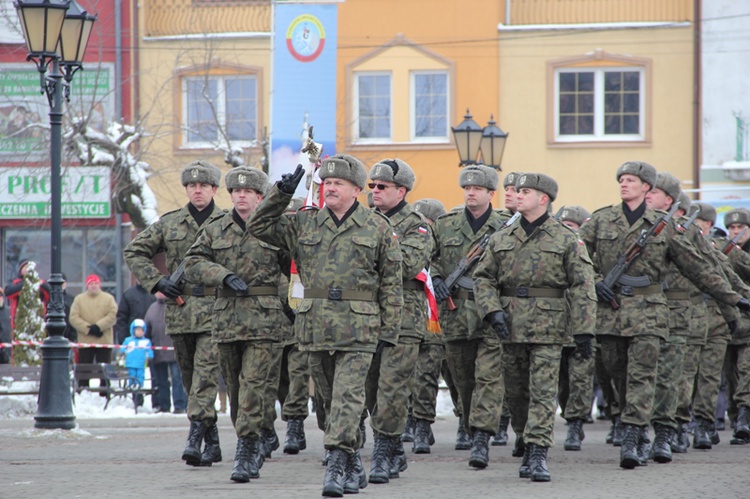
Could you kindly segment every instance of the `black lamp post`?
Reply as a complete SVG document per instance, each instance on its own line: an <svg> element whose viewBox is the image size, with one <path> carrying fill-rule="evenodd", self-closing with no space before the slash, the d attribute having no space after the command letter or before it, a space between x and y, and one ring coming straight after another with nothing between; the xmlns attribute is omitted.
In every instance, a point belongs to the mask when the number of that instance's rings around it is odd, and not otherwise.
<svg viewBox="0 0 750 499"><path fill-rule="evenodd" d="M50 149L51 175L50 179L51 199L51 276L48 282L51 288L51 295L47 310L46 323L47 336L42 347L42 373L35 427L47 429L73 429L75 418L72 409L71 386L68 364L70 349L69 341L63 337L65 326L62 269L61 165L63 97L68 98L68 86L75 71L81 67L81 63L95 17L88 14L73 0L15 0L14 4L18 14L28 50L27 60L34 60L40 75L41 92L46 93L50 107L49 113L51 130ZM66 74L61 73L61 64Z"/></svg>
<svg viewBox="0 0 750 499"><path fill-rule="evenodd" d="M460 160L460 167L477 164L482 164L500 170L501 161L506 141L509 134L497 127L493 115L486 127L482 128L475 122L468 109L464 119L460 124L452 129ZM481 159L477 159L481 151Z"/></svg>

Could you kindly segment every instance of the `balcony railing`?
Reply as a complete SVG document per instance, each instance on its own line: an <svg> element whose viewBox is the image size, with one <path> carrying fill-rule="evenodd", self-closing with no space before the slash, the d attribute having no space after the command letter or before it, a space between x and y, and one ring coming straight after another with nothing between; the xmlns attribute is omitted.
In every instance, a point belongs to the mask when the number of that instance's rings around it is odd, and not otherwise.
<svg viewBox="0 0 750 499"><path fill-rule="evenodd" d="M141 0L143 20L143 36L154 37L217 33L252 32L271 32L271 6L269 0Z"/></svg>
<svg viewBox="0 0 750 499"><path fill-rule="evenodd" d="M549 24L577 24L631 22L678 22L691 21L693 17L693 0L507 0L511 5L510 25Z"/></svg>

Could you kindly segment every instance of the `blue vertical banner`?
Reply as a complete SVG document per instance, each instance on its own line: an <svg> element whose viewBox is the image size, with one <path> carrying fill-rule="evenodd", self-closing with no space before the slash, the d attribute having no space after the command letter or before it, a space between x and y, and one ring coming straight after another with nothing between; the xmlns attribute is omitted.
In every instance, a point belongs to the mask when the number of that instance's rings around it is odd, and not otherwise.
<svg viewBox="0 0 750 499"><path fill-rule="evenodd" d="M271 156L269 166L269 178L273 181L278 180L283 173L293 172L298 162L307 167L307 156L301 152L304 126L314 125L314 141L323 144L323 156L335 154L336 138L337 27L338 7L337 3L289 3L277 1L275 7L271 133ZM303 182L298 190L298 196L306 190Z"/></svg>

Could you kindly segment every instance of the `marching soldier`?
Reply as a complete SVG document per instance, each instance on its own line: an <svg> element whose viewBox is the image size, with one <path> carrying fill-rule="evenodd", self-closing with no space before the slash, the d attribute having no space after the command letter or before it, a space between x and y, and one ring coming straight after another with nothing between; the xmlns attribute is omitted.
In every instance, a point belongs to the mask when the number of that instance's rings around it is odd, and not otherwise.
<svg viewBox="0 0 750 499"><path fill-rule="evenodd" d="M213 309L213 337L218 344L221 370L229 392L230 414L238 438L231 481L245 482L258 477L267 449L261 437L261 430L265 407L275 402L275 392L272 400L268 400L265 391L272 364L273 351L291 325L282 308L277 286L281 272L288 272L290 261L288 252L260 241L246 232L246 221L261 202L267 185L267 175L257 168L235 167L225 175L225 184L230 194L234 208L205 227L186 255L188 277L194 282L219 289Z"/></svg>
<svg viewBox="0 0 750 499"><path fill-rule="evenodd" d="M407 417L409 396L421 343L425 337L427 322L427 308L425 290L425 280L418 279L429 263L433 244L428 226L423 217L416 213L404 198L413 187L415 176L409 165L400 159L384 159L373 166L369 173L372 182L367 186L372 190L375 209L389 219L396 235L401 249L404 304L398 342L394 347L387 344L374 355L366 380L366 404L371 416L371 424L375 437L369 483L387 483L390 478L396 478L408 465L400 437L403 432ZM430 428L429 421L422 419L416 419L416 439L427 443Z"/></svg>
<svg viewBox="0 0 750 499"><path fill-rule="evenodd" d="M693 246L684 238L674 237L675 229L671 222L666 224L662 231L648 240L639 257L628 266L627 273L631 278L625 285L621 279L612 289L601 279L595 284L599 303L597 313L597 327L604 363L615 383L619 397L624 436L620 454L620 467L631 469L644 463L648 456L643 454L643 434L652 412L660 342L666 340L668 333L668 306L662 288L669 262L674 262L682 273L702 290L724 303L750 309L750 302L733 291L714 268L706 268ZM579 232L589 251L602 278L610 272L621 254L646 231L660 223L660 214L646 207L645 196L656 182L656 170L648 163L633 161L619 167L616 174L622 203L597 210Z"/></svg>
<svg viewBox="0 0 750 499"><path fill-rule="evenodd" d="M368 483L359 455L360 441L359 420L365 405L365 379L374 353L389 344L396 347L401 324L402 294L401 254L397 239L387 218L359 204L356 198L366 184L367 172L361 162L351 156L339 154L323 160L319 175L324 182L325 209L299 211L294 218L285 218L282 214L304 173L300 165L293 174L285 174L262 203L248 225L250 233L270 244L289 249L297 265L301 282L305 286L304 297L297 311L295 330L301 350L310 352L310 369L316 388L322 395L326 414L325 448L330 451L323 488L323 496L340 497L344 492L355 493Z"/></svg>
<svg viewBox="0 0 750 499"><path fill-rule="evenodd" d="M169 298L166 315L167 332L173 341L177 360L188 399L187 414L190 421L190 431L182 458L188 464L195 466L208 466L221 460L215 403L218 389L219 367L218 350L211 336L211 321L215 290L202 287L187 278L182 286L161 274L151 259L159 253L165 252L167 269L172 273L176 271L203 226L225 213L213 201L220 182L220 171L212 164L199 160L189 164L182 170L181 181L186 190L189 201L184 207L165 214L156 222L140 233L124 250L124 258L135 277L152 293L160 291ZM206 448L201 453L201 445L205 438Z"/></svg>
<svg viewBox="0 0 750 499"><path fill-rule="evenodd" d="M440 312L439 319L446 347L446 358L462 404L462 418L464 426L472 433L473 439L469 465L481 469L486 468L489 460L488 451L489 439L497 431L502 404L504 389L502 371L502 345L489 324L483 321L475 302L473 284L470 274L474 269L469 269L457 282L455 289L449 289L445 282L466 254L486 237L503 227L502 217L492 209L491 201L499 182L497 171L484 165L466 166L459 175L459 185L464 191L465 209L441 216L432 228L435 241L435 253L431 266L432 279ZM450 308L449 303L455 303L455 308Z"/></svg>

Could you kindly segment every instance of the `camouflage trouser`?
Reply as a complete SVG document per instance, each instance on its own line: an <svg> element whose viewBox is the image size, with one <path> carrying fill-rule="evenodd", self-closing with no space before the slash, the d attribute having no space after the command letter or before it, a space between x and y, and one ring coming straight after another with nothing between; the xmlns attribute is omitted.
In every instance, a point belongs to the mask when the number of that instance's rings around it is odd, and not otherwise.
<svg viewBox="0 0 750 499"><path fill-rule="evenodd" d="M250 437L254 439L259 437L265 415L266 397L266 387L272 363L273 351L277 349L275 343L263 341L239 341L228 343L219 343L221 372L226 383L230 407L230 416L233 423L238 437Z"/></svg>
<svg viewBox="0 0 750 499"><path fill-rule="evenodd" d="M375 432L389 437L400 436L404 429L408 412L408 406L411 384L416 367L419 349L419 343L400 343L396 345L383 348L379 354L375 354L370 365L365 384L366 396L366 406L371 416L371 426Z"/></svg>
<svg viewBox="0 0 750 499"><path fill-rule="evenodd" d="M750 344L743 344L739 345L729 345L726 353L724 365L724 372L727 386L728 404L728 416L731 421L736 421L739 408L743 406L750 407Z"/></svg>
<svg viewBox="0 0 750 499"><path fill-rule="evenodd" d="M274 422L277 416L276 411L276 402L278 398L278 392L280 377L282 359L282 355L284 347L283 343L278 342L273 344L271 351L270 365L264 390L264 403L263 420L260 428L273 430L274 426Z"/></svg>
<svg viewBox="0 0 750 499"><path fill-rule="evenodd" d="M593 356L583 360L580 355L576 353L576 347L563 347L559 373L558 396L558 401L563 413L563 417L569 421L579 419L586 420L591 413L591 409L593 397L593 381L595 360Z"/></svg>
<svg viewBox="0 0 750 499"><path fill-rule="evenodd" d="M616 390L619 396L619 403L621 410L621 421L626 424L645 426L649 424L653 405L658 361L661 341L659 337L647 335L631 337L621 337L609 335L598 336L602 349L602 358L604 365L612 379Z"/></svg>
<svg viewBox="0 0 750 499"><path fill-rule="evenodd" d="M606 404L605 409L605 413L608 418L612 419L620 415L619 397L611 377L604 365L601 348L598 343L595 349L594 363L596 379L602 392L602 395Z"/></svg>
<svg viewBox="0 0 750 499"><path fill-rule="evenodd" d="M359 424L365 404L365 380L374 354L368 352L324 351L316 351L309 354L310 371L322 404L318 406L325 410L325 426L324 445L326 449L340 449L351 455L361 446Z"/></svg>
<svg viewBox="0 0 750 499"><path fill-rule="evenodd" d="M282 420L287 421L291 418L300 418L305 419L309 414L308 406L310 373L308 360L309 352L301 352L296 344L284 346L281 367L281 374L279 386L278 397L282 405Z"/></svg>
<svg viewBox="0 0 750 499"><path fill-rule="evenodd" d="M202 333L191 333L171 335L177 362L179 366L186 394L188 399L187 416L192 421L201 421L212 425L217 421L217 415L215 406L218 391L219 365L219 357L217 344L213 340L209 332Z"/></svg>
<svg viewBox="0 0 750 499"><path fill-rule="evenodd" d="M502 369L502 355L503 347L499 340L492 338L477 339L446 342L446 358L462 404L462 417L467 431L482 430L493 435L497 432L505 387Z"/></svg>
<svg viewBox="0 0 750 499"><path fill-rule="evenodd" d="M453 412L456 417L461 417L462 409L458 391L456 387L446 358L444 358L441 363L441 374L448 388L451 399L454 407Z"/></svg>
<svg viewBox="0 0 750 499"><path fill-rule="evenodd" d="M684 364L686 345L684 338L670 336L669 340L661 342L658 365L653 407L651 417L651 424L659 424L677 429L676 411L678 402L680 381Z"/></svg>
<svg viewBox="0 0 750 499"><path fill-rule="evenodd" d="M504 345L503 360L506 393L504 402L510 411L512 428L517 435L523 435L524 443L530 443L545 447L554 447L554 422L557 405L557 395L559 368L562 351L562 345L509 343Z"/></svg>
<svg viewBox="0 0 750 499"><path fill-rule="evenodd" d="M436 406L441 365L445 355L445 348L444 344L428 343L420 343L416 368L411 383L412 387L409 391L411 395L411 412L414 418L435 422Z"/></svg>
<svg viewBox="0 0 750 499"><path fill-rule="evenodd" d="M694 389L696 382L702 348L702 345L686 345L682 372L676 388L678 395L677 406L675 416L678 423L689 423L692 417L691 410Z"/></svg>
<svg viewBox="0 0 750 499"><path fill-rule="evenodd" d="M728 341L723 337L713 337L709 336L705 344L702 348L698 364L698 370L695 383L693 402L693 417L714 421L721 380L721 374Z"/></svg>

